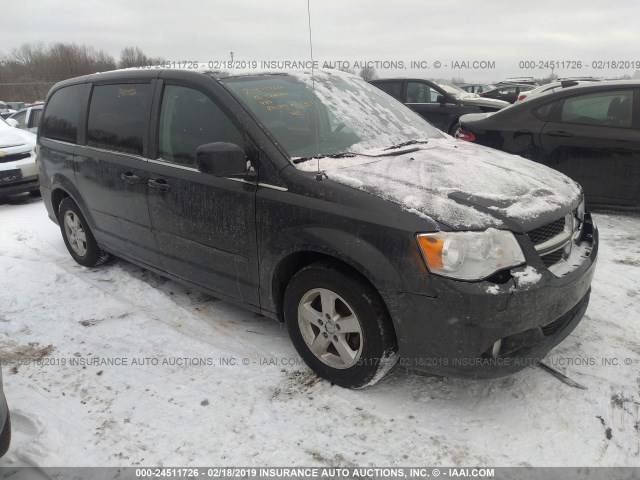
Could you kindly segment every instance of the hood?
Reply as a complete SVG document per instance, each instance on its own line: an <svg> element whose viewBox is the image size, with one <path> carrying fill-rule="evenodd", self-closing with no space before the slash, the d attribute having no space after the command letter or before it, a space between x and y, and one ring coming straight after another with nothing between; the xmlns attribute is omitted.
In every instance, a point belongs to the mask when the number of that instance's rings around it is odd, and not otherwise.
<svg viewBox="0 0 640 480"><path fill-rule="evenodd" d="M504 108L510 105L510 103L502 100L480 97L466 97L459 100L462 105L476 106L479 107L490 107L498 109Z"/></svg>
<svg viewBox="0 0 640 480"><path fill-rule="evenodd" d="M35 134L6 125L6 128L0 127L0 149L21 146L25 146L34 147L36 143L36 136Z"/></svg>
<svg viewBox="0 0 640 480"><path fill-rule="evenodd" d="M564 175L540 164L506 153L450 138L430 140L424 147L395 156L376 157L328 158L321 161L321 166L329 179L398 204L402 208L423 217L435 220L453 229L460 230L468 229L505 228L517 232L524 232L541 225L540 219L556 220L578 204L582 195L579 185ZM315 170L315 162L305 162L296 166L304 170Z"/></svg>

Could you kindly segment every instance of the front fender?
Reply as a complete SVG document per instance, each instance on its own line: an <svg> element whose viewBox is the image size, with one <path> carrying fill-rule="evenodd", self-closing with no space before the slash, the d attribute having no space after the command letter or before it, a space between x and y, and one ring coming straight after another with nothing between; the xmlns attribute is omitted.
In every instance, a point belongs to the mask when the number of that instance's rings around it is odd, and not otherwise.
<svg viewBox="0 0 640 480"><path fill-rule="evenodd" d="M296 244L290 247L291 252L304 250L313 251L334 257L348 264L369 280L376 289L385 290L406 291L404 281L398 270L380 250L370 243L351 233L331 228L313 226L298 230L289 237L296 239Z"/></svg>
<svg viewBox="0 0 640 480"><path fill-rule="evenodd" d="M265 310L277 312L278 303L283 286L278 283L282 270L291 258L298 255L319 255L333 258L349 266L363 276L383 296L383 291L406 292L419 292L425 295L435 295L431 280L413 239L407 239L378 237L385 251L372 242L365 240L356 234L335 228L319 226L303 226L289 229L278 236L277 248L261 247L260 258L261 305ZM414 275L406 274L406 268L410 268Z"/></svg>

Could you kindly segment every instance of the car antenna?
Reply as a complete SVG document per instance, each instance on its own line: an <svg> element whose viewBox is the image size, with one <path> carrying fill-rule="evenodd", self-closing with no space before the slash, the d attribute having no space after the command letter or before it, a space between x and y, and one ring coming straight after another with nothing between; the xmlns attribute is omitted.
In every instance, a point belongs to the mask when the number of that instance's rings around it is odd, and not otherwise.
<svg viewBox="0 0 640 480"><path fill-rule="evenodd" d="M309 41L310 46L311 66L312 90L315 98L315 88L314 65L313 55L312 36L311 23L310 4L310 0L307 0L308 19ZM322 181L323 175L320 169L319 141L318 138L318 123L319 122L315 121L315 135L316 145L317 165L316 180ZM315 110L315 100L313 104Z"/></svg>

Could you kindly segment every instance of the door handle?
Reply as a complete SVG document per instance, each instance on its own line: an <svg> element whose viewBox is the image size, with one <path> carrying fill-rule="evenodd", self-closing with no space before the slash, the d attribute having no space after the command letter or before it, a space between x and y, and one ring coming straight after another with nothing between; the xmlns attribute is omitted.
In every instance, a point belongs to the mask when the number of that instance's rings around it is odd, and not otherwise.
<svg viewBox="0 0 640 480"><path fill-rule="evenodd" d="M149 187L155 190L157 190L161 192L165 192L171 190L171 185L167 183L167 181L163 179L159 178L161 179L150 179L148 182Z"/></svg>
<svg viewBox="0 0 640 480"><path fill-rule="evenodd" d="M550 131L546 133L548 134L547 135L554 137L572 137L575 135L573 134L568 132L560 131Z"/></svg>
<svg viewBox="0 0 640 480"><path fill-rule="evenodd" d="M125 183L130 184L136 184L140 182L140 177L136 175L131 172L128 171L121 174L121 179L125 181Z"/></svg>

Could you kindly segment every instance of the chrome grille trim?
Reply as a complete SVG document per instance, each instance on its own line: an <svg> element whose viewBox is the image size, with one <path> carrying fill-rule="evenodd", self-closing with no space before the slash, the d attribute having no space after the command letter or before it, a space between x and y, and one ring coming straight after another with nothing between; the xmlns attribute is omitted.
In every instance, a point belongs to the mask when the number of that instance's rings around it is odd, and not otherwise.
<svg viewBox="0 0 640 480"><path fill-rule="evenodd" d="M550 239L535 246L536 251L541 255L544 255L564 247L571 241L574 232L573 230L574 226L573 215L572 213L565 216L564 228L562 232Z"/></svg>
<svg viewBox="0 0 640 480"><path fill-rule="evenodd" d="M536 250L541 256L559 249L567 245L572 239L574 231L574 226L573 213L571 213L564 216L564 228L562 232L550 239L535 246Z"/></svg>

